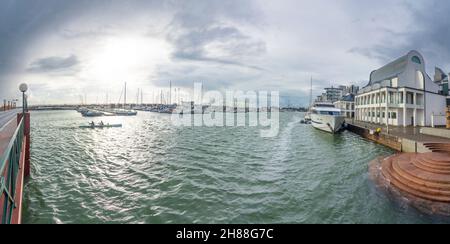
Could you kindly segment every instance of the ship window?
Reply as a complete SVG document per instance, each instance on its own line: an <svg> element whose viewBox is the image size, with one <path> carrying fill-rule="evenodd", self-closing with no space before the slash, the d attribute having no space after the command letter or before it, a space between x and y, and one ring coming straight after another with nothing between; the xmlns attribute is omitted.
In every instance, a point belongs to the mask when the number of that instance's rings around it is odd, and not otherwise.
<svg viewBox="0 0 450 244"><path fill-rule="evenodd" d="M340 114L340 112L328 111L321 111L320 114L325 115L339 116Z"/></svg>
<svg viewBox="0 0 450 244"><path fill-rule="evenodd" d="M421 61L419 57L415 56L413 56L411 60L413 62L419 64L421 64Z"/></svg>

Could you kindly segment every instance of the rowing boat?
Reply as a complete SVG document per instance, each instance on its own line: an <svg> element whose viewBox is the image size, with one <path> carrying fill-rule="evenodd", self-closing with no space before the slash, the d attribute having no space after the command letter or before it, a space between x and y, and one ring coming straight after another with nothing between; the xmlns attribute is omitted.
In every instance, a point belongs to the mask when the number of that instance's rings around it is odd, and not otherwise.
<svg viewBox="0 0 450 244"><path fill-rule="evenodd" d="M122 124L107 124L103 125L93 125L79 126L79 128L93 128L91 129L96 128L115 128L122 127Z"/></svg>

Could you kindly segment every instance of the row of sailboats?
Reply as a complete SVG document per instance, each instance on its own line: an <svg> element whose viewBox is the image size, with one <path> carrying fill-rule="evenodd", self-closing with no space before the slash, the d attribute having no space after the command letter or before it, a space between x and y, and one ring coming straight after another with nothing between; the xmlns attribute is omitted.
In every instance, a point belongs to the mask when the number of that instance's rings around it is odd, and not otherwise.
<svg viewBox="0 0 450 244"><path fill-rule="evenodd" d="M125 82L123 93L121 93L121 97L119 99L119 105L122 98L122 94L124 97L124 102L122 106L122 108L116 108L100 106L92 107L94 108L82 107L78 108L78 112L79 112L85 117L90 117L111 116L136 116L138 111L131 109L131 106L127 108L127 83Z"/></svg>

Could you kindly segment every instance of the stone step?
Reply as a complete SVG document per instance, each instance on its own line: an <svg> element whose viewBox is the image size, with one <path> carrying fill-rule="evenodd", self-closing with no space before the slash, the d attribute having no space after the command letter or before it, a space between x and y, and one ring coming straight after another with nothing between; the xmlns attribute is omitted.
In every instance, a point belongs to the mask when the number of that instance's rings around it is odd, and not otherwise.
<svg viewBox="0 0 450 244"><path fill-rule="evenodd" d="M416 157L417 159L427 163L439 166L450 166L450 154L444 153L425 153L423 154L417 154Z"/></svg>
<svg viewBox="0 0 450 244"><path fill-rule="evenodd" d="M450 164L443 163L439 163L426 158L423 158L419 156L416 157L411 159L413 163L423 165L430 168L440 170L450 170Z"/></svg>
<svg viewBox="0 0 450 244"><path fill-rule="evenodd" d="M406 173L411 176L420 180L429 182L445 184L449 184L450 186L450 175L446 174L440 174L424 171L419 168L418 168L411 163L412 159L408 160L396 158L392 163L392 167L397 170L401 173Z"/></svg>
<svg viewBox="0 0 450 244"><path fill-rule="evenodd" d="M441 196L437 195L433 195L425 193L422 192L398 180L390 175L390 173L386 173L390 176L389 177L385 177L390 181L390 183L402 191L413 195L417 197L433 201L436 201L450 203L450 197Z"/></svg>
<svg viewBox="0 0 450 244"><path fill-rule="evenodd" d="M398 183L401 183L406 191L412 194L420 196L430 200L436 200L450 202L450 191L436 190L431 189L427 187L414 184L415 183L408 182L394 174L395 175L391 175L391 178Z"/></svg>
<svg viewBox="0 0 450 244"><path fill-rule="evenodd" d="M424 143L424 146L428 148L430 150L434 152L450 152L450 144L448 143Z"/></svg>
<svg viewBox="0 0 450 244"><path fill-rule="evenodd" d="M450 147L450 143L422 143L426 146L446 146Z"/></svg>
<svg viewBox="0 0 450 244"><path fill-rule="evenodd" d="M440 174L450 174L450 167L446 167L433 165L430 165L421 161L416 159L412 159L412 162L414 166L428 172Z"/></svg>
<svg viewBox="0 0 450 244"><path fill-rule="evenodd" d="M434 180L427 180L420 177L409 171L405 171L402 167L398 162L395 161L391 163L392 170L391 173L402 178L405 184L407 183L425 187L428 188L433 191L435 190L442 191L449 191L448 193L446 192L442 192L443 195L449 194L450 197L450 183L437 182Z"/></svg>
<svg viewBox="0 0 450 244"><path fill-rule="evenodd" d="M428 149L432 151L432 152L441 153L449 153L450 151L450 150L442 149Z"/></svg>

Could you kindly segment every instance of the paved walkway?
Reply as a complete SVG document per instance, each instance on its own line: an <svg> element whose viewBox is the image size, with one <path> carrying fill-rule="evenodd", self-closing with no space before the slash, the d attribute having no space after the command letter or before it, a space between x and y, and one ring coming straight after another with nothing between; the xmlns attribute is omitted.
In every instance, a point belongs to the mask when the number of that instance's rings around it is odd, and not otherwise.
<svg viewBox="0 0 450 244"><path fill-rule="evenodd" d="M419 142L431 142L450 143L450 139L447 138L428 135L420 134L420 127L403 127L393 126L389 125L389 135L391 135ZM382 128L382 133L386 134L387 130L386 125L382 125L376 124L357 121L349 122L349 123L357 126L374 130L378 128Z"/></svg>
<svg viewBox="0 0 450 244"><path fill-rule="evenodd" d="M0 131L2 127L9 122L14 118L16 118L18 112L19 113L22 111L19 109L15 109L11 110L5 111L0 111Z"/></svg>
<svg viewBox="0 0 450 244"><path fill-rule="evenodd" d="M17 124L15 119L17 114L19 110L10 110L12 111L0 112L0 157L3 155L4 151L8 145L17 127Z"/></svg>

